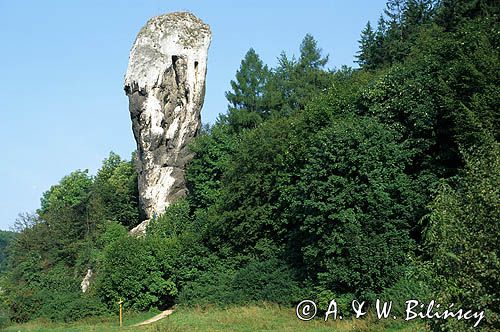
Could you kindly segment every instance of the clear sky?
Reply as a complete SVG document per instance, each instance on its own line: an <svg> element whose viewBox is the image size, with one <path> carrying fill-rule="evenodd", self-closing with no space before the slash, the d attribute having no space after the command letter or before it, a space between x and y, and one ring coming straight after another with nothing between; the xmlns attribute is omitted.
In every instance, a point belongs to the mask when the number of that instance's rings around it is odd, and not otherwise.
<svg viewBox="0 0 500 332"><path fill-rule="evenodd" d="M128 101L123 91L123 80L127 65L129 51L137 33L150 17L172 11L191 11L211 26L213 36L209 53L206 96L202 116L203 123L214 122L218 114L226 111L227 105L224 95L246 51L252 46L267 65L274 66L278 55L284 50L288 55L297 54L300 43L306 33L311 33L325 53L330 55L329 67L352 66L360 32L368 20L376 22L385 5L385 0L230 1L176 0L80 0L44 1L0 0L0 154L0 229L9 229L19 212L34 212L39 206L41 194L67 174L77 169L88 169L93 175L111 150L128 159L135 147L128 110Z"/></svg>

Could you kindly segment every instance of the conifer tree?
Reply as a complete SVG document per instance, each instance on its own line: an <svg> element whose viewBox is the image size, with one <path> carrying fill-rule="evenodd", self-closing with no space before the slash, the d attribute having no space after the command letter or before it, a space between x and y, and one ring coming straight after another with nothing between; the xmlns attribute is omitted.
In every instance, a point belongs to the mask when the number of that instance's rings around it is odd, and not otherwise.
<svg viewBox="0 0 500 332"><path fill-rule="evenodd" d="M317 42L312 35L307 34L302 41L300 47L300 56L296 60L294 56L290 58L283 52L278 59L278 66L273 72L272 78L266 88L266 102L273 110L277 111L282 115L289 115L295 111L303 109L308 102L321 91L323 91L329 86L329 77L324 68L329 59L328 55L322 56L322 49L318 47Z"/></svg>
<svg viewBox="0 0 500 332"><path fill-rule="evenodd" d="M374 57L376 49L376 44L375 33L372 28L370 22L367 22L365 27L361 33L361 38L358 42L360 46L360 50L358 51L356 56L358 60L356 62L362 67L367 69L371 69L375 68L376 64L374 62Z"/></svg>
<svg viewBox="0 0 500 332"><path fill-rule="evenodd" d="M402 24L406 26L418 26L422 24L428 23L432 17L434 10L434 0L408 0L405 6L403 16L403 20Z"/></svg>
<svg viewBox="0 0 500 332"><path fill-rule="evenodd" d="M265 86L268 80L270 74L267 65L263 65L263 62L253 48L250 48L241 62L240 68L236 73L236 79L229 82L233 91L227 91L225 95L229 103L228 111L227 115L221 117L221 119L228 124L230 129L234 132L238 132L244 129L252 128L262 121L262 118L268 115L269 111L264 105L263 97Z"/></svg>
<svg viewBox="0 0 500 332"><path fill-rule="evenodd" d="M310 69L314 70L321 69L325 66L328 61L329 56L322 57L322 49L317 47L317 43L313 36L307 33L300 45L300 57L298 62L300 66L306 69Z"/></svg>
<svg viewBox="0 0 500 332"><path fill-rule="evenodd" d="M389 22L391 25L391 27L396 26L401 24L403 16L403 12L406 5L406 0L388 0L386 4L386 9L384 9L384 11L385 15L389 18Z"/></svg>
<svg viewBox="0 0 500 332"><path fill-rule="evenodd" d="M239 109L243 109L252 112L262 113L262 96L264 91L264 87L267 81L269 73L267 65L263 65L263 62L253 48L250 48L242 61L239 69L236 74L236 80L231 80L230 84L233 91L226 91L226 97L230 108Z"/></svg>
<svg viewBox="0 0 500 332"><path fill-rule="evenodd" d="M448 31L454 31L461 23L477 17L498 17L500 14L500 7L497 0L440 0L438 8L436 22Z"/></svg>

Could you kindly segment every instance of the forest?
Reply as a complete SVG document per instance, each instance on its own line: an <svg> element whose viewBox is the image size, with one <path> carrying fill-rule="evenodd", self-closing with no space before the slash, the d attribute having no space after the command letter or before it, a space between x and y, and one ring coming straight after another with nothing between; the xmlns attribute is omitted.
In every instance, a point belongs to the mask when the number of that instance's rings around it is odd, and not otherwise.
<svg viewBox="0 0 500 332"><path fill-rule="evenodd" d="M400 313L406 300L415 299L425 302L454 303L458 307L484 311L485 317L476 329L483 331L500 331L500 69L499 3L491 0L389 0L378 22L369 22L360 33L357 68L326 69L329 59L312 35L304 35L298 55L280 54L275 68L264 64L255 49L249 48L226 93L228 106L213 125L205 125L190 147L195 156L185 171L189 193L150 222L145 237L129 236L128 231L145 219L139 207L134 152L127 160L111 152L94 176L86 170L75 170L44 193L36 214L21 213L11 232L0 232L0 327L41 318L58 322L69 322L116 312L116 303L122 298L126 310L142 311L176 305L228 307L266 302L291 308L304 299L314 299L323 311L334 297L345 310L353 298L373 303L378 298L392 300ZM425 322L432 331L467 331L473 325L473 321L432 319ZM79 286L88 269L94 271L89 290L83 294Z"/></svg>

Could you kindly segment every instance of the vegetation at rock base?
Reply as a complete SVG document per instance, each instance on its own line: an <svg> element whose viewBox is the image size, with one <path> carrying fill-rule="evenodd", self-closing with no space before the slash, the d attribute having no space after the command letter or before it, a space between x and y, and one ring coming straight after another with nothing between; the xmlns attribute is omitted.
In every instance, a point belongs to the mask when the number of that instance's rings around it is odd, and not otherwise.
<svg viewBox="0 0 500 332"><path fill-rule="evenodd" d="M212 126L205 126L190 148L196 154L185 172L189 194L150 222L145 238L128 237L128 231L141 221L137 189L137 178L132 161L125 161L112 152L94 177L81 169L66 176L43 195L40 209L34 214L21 214L5 255L1 252L1 314L18 323L36 319L69 322L107 314L124 298L126 310L146 310L180 304L186 316L197 320L195 307L234 310L265 302L289 308L306 298L315 299L323 311L328 299L335 298L344 304L355 298L372 302L380 296L401 303L411 298L457 304L461 308L486 311L478 330L493 331L500 329L500 302L499 252L500 244L499 140L500 136L499 3L488 0L390 0L377 24L369 23L361 32L357 57L360 68L327 69L328 58L311 35L304 36L298 57L281 53L274 69L263 63L255 49L249 49L227 91L228 109ZM428 328L437 331L461 331L470 328L470 321L428 320ZM82 295L79 284L89 267L95 272L88 292ZM283 319L282 313L274 307L269 329Z"/></svg>

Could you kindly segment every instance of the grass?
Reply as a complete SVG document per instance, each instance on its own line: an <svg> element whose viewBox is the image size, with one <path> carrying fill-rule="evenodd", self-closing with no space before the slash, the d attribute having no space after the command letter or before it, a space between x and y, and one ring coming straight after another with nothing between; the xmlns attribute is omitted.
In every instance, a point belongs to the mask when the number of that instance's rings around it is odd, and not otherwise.
<svg viewBox="0 0 500 332"><path fill-rule="evenodd" d="M337 321L325 321L318 319L306 322L300 321L296 318L294 309L280 307L276 305L263 304L258 306L235 307L226 309L215 308L199 309L179 308L171 315L158 322L146 326L132 327L131 325L152 317L154 313L150 312L125 316L125 325L121 330L118 326L117 319L90 320L77 322L72 324L57 324L39 321L18 325L13 325L1 331L8 332L60 332L64 331L71 332L96 331L108 332L119 331L156 332L192 332L201 331L208 332L223 331L242 332L271 331L298 331L311 332L334 331L380 331L407 332L428 331L427 326L416 323L408 323L400 321L382 321L378 322L368 319Z"/></svg>
<svg viewBox="0 0 500 332"><path fill-rule="evenodd" d="M36 320L23 324L15 324L1 330L3 332L46 332L50 331L59 332L80 332L93 331L97 332L128 331L135 331L138 329L131 326L135 324L141 322L154 316L160 312L158 311L148 311L150 312L132 313L124 313L124 327L120 329L118 317L113 318L109 317L99 317L86 319L71 323L53 323L46 320Z"/></svg>

